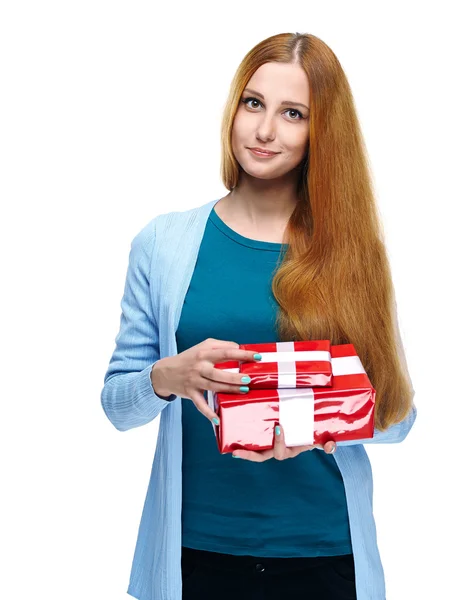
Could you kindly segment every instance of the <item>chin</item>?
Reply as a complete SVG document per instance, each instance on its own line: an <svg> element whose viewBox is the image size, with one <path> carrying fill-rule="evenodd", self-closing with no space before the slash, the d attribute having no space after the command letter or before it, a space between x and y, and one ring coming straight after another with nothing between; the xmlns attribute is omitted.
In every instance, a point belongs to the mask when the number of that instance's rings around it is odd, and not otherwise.
<svg viewBox="0 0 472 600"><path fill-rule="evenodd" d="M260 169L248 168L244 167L246 166L241 166L242 170L249 176L258 179L273 179L280 176L279 174L274 174L274 172L266 167L262 166Z"/></svg>

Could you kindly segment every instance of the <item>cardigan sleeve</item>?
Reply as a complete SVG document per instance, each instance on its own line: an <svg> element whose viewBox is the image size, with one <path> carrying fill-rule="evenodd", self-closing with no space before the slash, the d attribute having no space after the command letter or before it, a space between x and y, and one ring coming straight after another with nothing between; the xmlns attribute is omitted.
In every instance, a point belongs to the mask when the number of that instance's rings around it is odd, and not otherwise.
<svg viewBox="0 0 472 600"><path fill-rule="evenodd" d="M398 443L403 441L410 431L417 417L417 408L413 401L410 411L404 420L390 427L386 430L382 432L374 428L374 437L370 438L354 440L337 442L337 445L344 446L357 444L380 443ZM394 293L393 300L394 304L393 309L394 328L395 332L398 355L405 374L409 382L412 394L412 399L416 395L408 368L404 347L401 336L399 327L396 301Z"/></svg>
<svg viewBox="0 0 472 600"><path fill-rule="evenodd" d="M159 350L159 332L152 309L150 289L150 271L151 259L155 244L156 231L155 218L132 239L123 297L121 301L121 311L119 331L115 339L115 347L104 378L104 385L101 392L101 403L106 416L119 431L123 431L146 424L155 418L177 396L173 394L166 399L157 395L152 387L151 372L154 363L160 359Z"/></svg>

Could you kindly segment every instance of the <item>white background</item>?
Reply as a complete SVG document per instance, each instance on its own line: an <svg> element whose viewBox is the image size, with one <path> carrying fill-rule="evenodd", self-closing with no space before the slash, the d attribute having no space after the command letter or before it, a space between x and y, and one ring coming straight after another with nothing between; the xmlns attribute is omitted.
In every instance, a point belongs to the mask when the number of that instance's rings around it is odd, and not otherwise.
<svg viewBox="0 0 472 600"><path fill-rule="evenodd" d="M396 291L400 324L419 415L407 439L402 444L366 446L374 472L374 511L389 600L470 598L470 453L471 390L470 258L471 150L470 35L465 2L376 2L166 3L130 1L28 2L3 2L0 14L0 159L2 293L1 298L1 442L0 581L2 599L25 600L42 597L52 600L127 600L126 588L160 420L121 434L108 422L99 402L103 379L114 347L131 239L157 213L194 208L228 193L219 179L221 114L233 74L246 52L265 37L282 32L312 32L335 51L350 81L371 160Z"/></svg>

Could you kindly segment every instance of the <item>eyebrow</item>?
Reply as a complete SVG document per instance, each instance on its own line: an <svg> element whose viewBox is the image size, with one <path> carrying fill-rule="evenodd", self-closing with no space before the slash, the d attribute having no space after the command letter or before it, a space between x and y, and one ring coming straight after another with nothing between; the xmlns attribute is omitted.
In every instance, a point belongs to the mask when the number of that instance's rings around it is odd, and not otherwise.
<svg viewBox="0 0 472 600"><path fill-rule="evenodd" d="M309 112L309 108L305 105L301 103L289 101L284 101L280 103L283 105L290 106L295 105L300 106L304 108ZM242 91L248 92L260 97L260 98L264 100L264 95L254 90L247 88Z"/></svg>

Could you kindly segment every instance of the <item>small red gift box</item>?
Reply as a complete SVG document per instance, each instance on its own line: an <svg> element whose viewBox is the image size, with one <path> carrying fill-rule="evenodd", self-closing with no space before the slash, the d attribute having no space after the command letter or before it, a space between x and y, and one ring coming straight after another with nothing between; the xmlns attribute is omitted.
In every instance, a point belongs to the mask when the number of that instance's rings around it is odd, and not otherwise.
<svg viewBox="0 0 472 600"><path fill-rule="evenodd" d="M286 447L326 443L332 439L337 442L374 437L374 419L375 391L352 344L331 346L332 366L332 387L252 390L245 394L214 393L208 390L208 403L219 416L220 426L213 425L219 451L222 455L240 448L255 451L273 448L275 424L280 423L284 429ZM238 360L215 364L215 367L238 373Z"/></svg>
<svg viewBox="0 0 472 600"><path fill-rule="evenodd" d="M263 389L311 387L332 385L331 345L330 340L314 340L310 341L280 342L255 344L240 344L240 349L262 354L262 359L256 362L250 361L241 361L239 367L241 373L251 377L251 381L248 385L250 390Z"/></svg>

